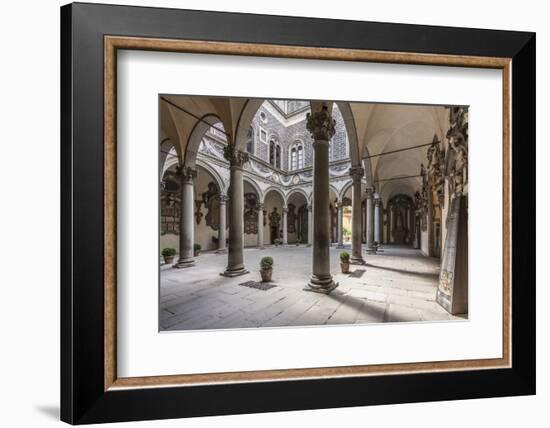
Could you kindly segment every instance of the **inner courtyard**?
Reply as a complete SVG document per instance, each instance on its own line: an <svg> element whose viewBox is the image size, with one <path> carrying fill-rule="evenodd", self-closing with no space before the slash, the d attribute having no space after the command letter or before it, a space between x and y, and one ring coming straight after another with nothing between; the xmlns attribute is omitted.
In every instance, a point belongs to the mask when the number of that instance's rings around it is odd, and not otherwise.
<svg viewBox="0 0 550 428"><path fill-rule="evenodd" d="M160 125L159 172L160 192L160 279L159 330L176 330L452 320L467 318L467 193L467 134L468 112L466 107L233 98L172 95L159 96ZM271 258L270 278L264 279L265 258ZM346 253L352 267L346 272Z"/></svg>
<svg viewBox="0 0 550 428"><path fill-rule="evenodd" d="M365 255L365 265L353 267L349 274L340 273L338 254L341 250L331 247L331 271L339 286L328 295L302 291L310 276L312 248L302 245L284 247L270 248L269 252L276 261L271 289L262 290L240 285L249 281L260 281L257 270L248 275L231 278L222 277L218 274L225 268L226 258L212 251L201 255L202 263L194 269L189 269L184 277L175 269L168 265L161 267L161 302L160 325L162 330L210 329L353 324L417 321L444 321L462 319L447 312L435 300L440 266L436 259L424 257L420 251L406 246L391 246L378 255ZM244 260L246 266L259 266L259 262L265 251L254 248L244 250Z"/></svg>

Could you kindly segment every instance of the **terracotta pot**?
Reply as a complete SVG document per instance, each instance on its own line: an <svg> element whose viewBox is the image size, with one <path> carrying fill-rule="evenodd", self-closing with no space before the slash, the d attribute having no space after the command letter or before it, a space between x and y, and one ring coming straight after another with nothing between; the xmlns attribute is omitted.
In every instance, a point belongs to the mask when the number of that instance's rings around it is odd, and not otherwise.
<svg viewBox="0 0 550 428"><path fill-rule="evenodd" d="M163 256L165 264L172 264L174 259L174 256Z"/></svg>
<svg viewBox="0 0 550 428"><path fill-rule="evenodd" d="M272 273L273 269L271 268L267 268L269 269L261 269L260 272L262 280L262 282L270 282L272 277Z"/></svg>
<svg viewBox="0 0 550 428"><path fill-rule="evenodd" d="M341 268L341 272L344 273L349 273L349 268L350 264L348 261L347 263L341 262L340 264Z"/></svg>
<svg viewBox="0 0 550 428"><path fill-rule="evenodd" d="M200 250L196 251L194 251L194 256L196 257L200 255Z"/></svg>

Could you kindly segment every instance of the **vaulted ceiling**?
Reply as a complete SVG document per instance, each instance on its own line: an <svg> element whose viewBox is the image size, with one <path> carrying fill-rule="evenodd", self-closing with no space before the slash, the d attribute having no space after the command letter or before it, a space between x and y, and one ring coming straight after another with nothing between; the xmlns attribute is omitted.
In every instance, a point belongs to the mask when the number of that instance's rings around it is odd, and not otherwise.
<svg viewBox="0 0 550 428"><path fill-rule="evenodd" d="M376 155L423 144L430 143L435 135L440 139L444 137L448 125L448 110L442 106L391 104L357 103L338 102L338 106L346 126L352 163L365 165L367 182L374 185L385 202L394 195L400 193L411 195L420 187L420 177L400 178L419 174L420 164L426 162L427 147L423 147L380 156ZM162 95L160 102L160 121L163 138L169 138L174 144L178 157L185 163L194 164L200 141L209 126L215 125L227 133L228 141L236 140L238 146L243 149L246 142L246 134L254 116L264 100L257 99L172 95ZM315 111L321 108L323 102L311 102L311 107ZM331 108L333 103L325 103Z"/></svg>

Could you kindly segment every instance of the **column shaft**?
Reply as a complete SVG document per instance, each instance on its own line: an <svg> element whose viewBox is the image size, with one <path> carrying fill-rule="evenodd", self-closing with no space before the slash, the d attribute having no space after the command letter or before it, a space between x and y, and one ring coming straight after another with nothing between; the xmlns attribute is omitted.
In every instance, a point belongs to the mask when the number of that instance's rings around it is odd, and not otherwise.
<svg viewBox="0 0 550 428"><path fill-rule="evenodd" d="M379 244L381 244L381 201L378 197L374 202L375 205L374 210L374 241L378 243Z"/></svg>
<svg viewBox="0 0 550 428"><path fill-rule="evenodd" d="M226 227L227 229L226 220L226 209L227 195L220 195L219 200L219 218L218 241L218 248L217 252L226 252Z"/></svg>
<svg viewBox="0 0 550 428"><path fill-rule="evenodd" d="M339 285L333 281L330 271L330 214L328 209L329 205L329 167L328 150L329 142L335 131L335 122L332 118L327 106L325 104L321 110L307 115L306 127L311 133L314 141L313 146L314 153L313 168L313 247L312 274L306 290L328 294Z"/></svg>
<svg viewBox="0 0 550 428"><path fill-rule="evenodd" d="M353 182L352 187L352 251L351 262L354 264L364 264L365 262L362 256L362 230L361 193L361 180L364 174L364 169L361 167L350 168L350 174L352 177Z"/></svg>
<svg viewBox="0 0 550 428"><path fill-rule="evenodd" d="M187 268L195 265L193 248L194 242L194 226L193 222L194 216L194 192L193 181L196 176L196 170L181 165L177 170L177 174L180 179L181 191L180 227L179 244L179 260L173 267L180 268Z"/></svg>
<svg viewBox="0 0 550 428"><path fill-rule="evenodd" d="M313 228L312 209L312 204L309 204L308 207L308 246L312 246Z"/></svg>
<svg viewBox="0 0 550 428"><path fill-rule="evenodd" d="M263 212L263 204L259 204L258 209L258 245L257 243L258 248L263 249L264 247L264 230L263 217L264 219Z"/></svg>
<svg viewBox="0 0 550 428"><path fill-rule="evenodd" d="M337 213L337 233L338 243L337 248L343 248L343 207L342 202L338 202Z"/></svg>
<svg viewBox="0 0 550 428"><path fill-rule="evenodd" d="M242 171L242 166L248 159L248 155L236 149L234 144L226 145L224 154L226 158L230 163L229 212L229 234L228 257L228 262L226 270L221 275L232 277L248 273L244 265L244 243L243 239L244 223L243 211L244 201Z"/></svg>
<svg viewBox="0 0 550 428"><path fill-rule="evenodd" d="M287 207L283 207L283 214L282 218L283 224L283 245L287 245L288 243L288 226L287 221L288 223L288 218L287 213L288 215L288 209Z"/></svg>
<svg viewBox="0 0 550 428"><path fill-rule="evenodd" d="M367 188L366 195L366 200L367 222L367 254L371 254L375 253L375 249L373 245L374 239L374 205L373 201L374 191L372 188Z"/></svg>

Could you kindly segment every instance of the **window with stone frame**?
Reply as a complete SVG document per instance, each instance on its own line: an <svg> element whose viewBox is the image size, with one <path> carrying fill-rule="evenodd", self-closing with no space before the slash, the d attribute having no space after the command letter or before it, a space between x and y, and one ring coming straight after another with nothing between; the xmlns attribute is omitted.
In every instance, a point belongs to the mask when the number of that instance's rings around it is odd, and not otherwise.
<svg viewBox="0 0 550 428"><path fill-rule="evenodd" d="M304 160L303 147L301 144L297 149L297 168L300 169L304 167Z"/></svg>
<svg viewBox="0 0 550 428"><path fill-rule="evenodd" d="M290 155L290 169L291 171L303 168L304 166L304 157L303 146L300 144L296 145L295 145L291 148Z"/></svg>
<svg viewBox="0 0 550 428"><path fill-rule="evenodd" d="M260 127L259 130L259 138L261 142L266 143L267 141L267 131L264 129Z"/></svg>

